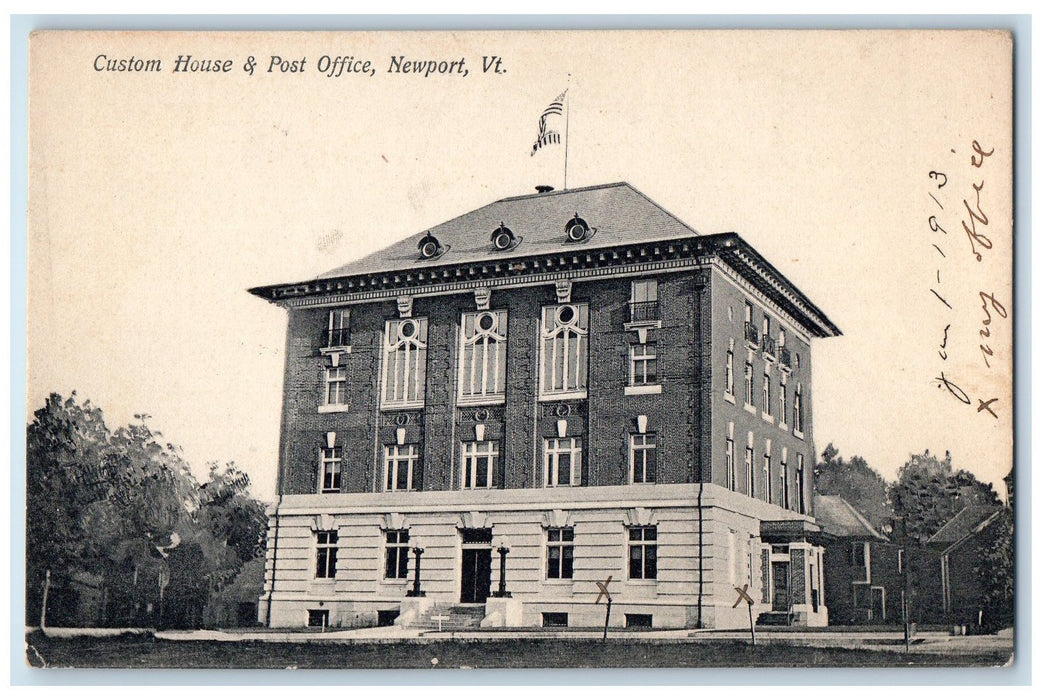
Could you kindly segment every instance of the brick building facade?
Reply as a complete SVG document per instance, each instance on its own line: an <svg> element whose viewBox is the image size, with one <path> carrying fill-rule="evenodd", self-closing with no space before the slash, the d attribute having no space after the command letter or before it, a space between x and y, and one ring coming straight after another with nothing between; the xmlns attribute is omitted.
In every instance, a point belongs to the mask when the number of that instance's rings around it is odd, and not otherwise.
<svg viewBox="0 0 1042 700"><path fill-rule="evenodd" d="M257 288L250 291L287 309L289 314L277 505L270 513L266 581L259 614L269 626L413 624L459 615L486 626L595 626L604 622L595 584L612 576L612 624L663 627L737 627L747 624L747 611L732 608L735 585L759 592L757 612L811 625L826 624L820 549L811 512L813 463L810 340L840 333L821 311L735 233L700 235L625 183L508 198L492 203L310 281Z"/></svg>

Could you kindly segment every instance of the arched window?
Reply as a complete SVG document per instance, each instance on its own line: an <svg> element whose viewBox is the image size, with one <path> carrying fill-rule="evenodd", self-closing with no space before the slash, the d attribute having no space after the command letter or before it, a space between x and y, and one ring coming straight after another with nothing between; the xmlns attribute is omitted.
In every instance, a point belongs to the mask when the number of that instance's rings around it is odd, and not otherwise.
<svg viewBox="0 0 1042 700"><path fill-rule="evenodd" d="M587 304L565 304L557 306L544 307L541 328L541 396L554 396L563 395L584 396L587 388L588 358L589 311Z"/></svg>
<svg viewBox="0 0 1042 700"><path fill-rule="evenodd" d="M467 403L478 403L488 400L492 401L503 400L505 393L507 326L507 311L483 311L475 313L464 313L461 322L461 337L459 371L459 393L461 401Z"/></svg>
<svg viewBox="0 0 1042 700"><path fill-rule="evenodd" d="M424 400L427 345L427 318L407 318L387 321L384 335L383 390L383 407L422 406Z"/></svg>

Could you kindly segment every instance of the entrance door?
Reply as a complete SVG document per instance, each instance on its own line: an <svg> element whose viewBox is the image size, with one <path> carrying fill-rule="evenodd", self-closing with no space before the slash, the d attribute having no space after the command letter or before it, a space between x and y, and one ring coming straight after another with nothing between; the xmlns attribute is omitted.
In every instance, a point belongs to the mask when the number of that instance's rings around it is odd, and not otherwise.
<svg viewBox="0 0 1042 700"><path fill-rule="evenodd" d="M489 596L491 588L491 571L492 549L462 549L461 594L461 603L484 603Z"/></svg>
<svg viewBox="0 0 1042 700"><path fill-rule="evenodd" d="M784 612L788 611L790 602L789 579L789 564L786 562L772 562L772 568L773 590L773 600L772 611Z"/></svg>

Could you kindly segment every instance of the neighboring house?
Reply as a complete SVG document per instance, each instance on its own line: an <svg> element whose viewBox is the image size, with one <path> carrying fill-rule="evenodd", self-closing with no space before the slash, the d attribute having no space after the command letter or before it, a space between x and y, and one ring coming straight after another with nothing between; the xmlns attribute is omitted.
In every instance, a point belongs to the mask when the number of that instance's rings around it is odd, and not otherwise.
<svg viewBox="0 0 1042 700"><path fill-rule="evenodd" d="M263 595L265 561L263 556L259 556L244 564L238 575L210 597L204 610L204 625L208 627L246 627L258 625L258 599Z"/></svg>
<svg viewBox="0 0 1042 700"><path fill-rule="evenodd" d="M920 577L922 593L920 603L923 621L936 622L971 627L979 626L984 605L980 578L974 570L981 560L982 534L1001 513L1002 506L971 505L962 509L926 542L927 558L923 563L923 572Z"/></svg>
<svg viewBox="0 0 1042 700"><path fill-rule="evenodd" d="M265 589L259 615L269 626L340 626L453 623L511 626L600 626L605 619L596 584L610 578L612 625L667 627L745 627L749 611L733 607L736 586L747 585L756 597L756 614L775 610L801 625L825 625L820 546L808 541L817 530L810 513L813 474L811 340L840 334L820 310L736 233L701 235L624 182L502 199L315 278L250 290L289 312L277 504L270 512Z"/></svg>
<svg viewBox="0 0 1042 700"><path fill-rule="evenodd" d="M904 551L875 529L860 512L840 496L814 494L814 515L822 531L822 541L824 545L825 593L829 608L830 625L851 625L897 623L902 621L902 598L904 587Z"/></svg>

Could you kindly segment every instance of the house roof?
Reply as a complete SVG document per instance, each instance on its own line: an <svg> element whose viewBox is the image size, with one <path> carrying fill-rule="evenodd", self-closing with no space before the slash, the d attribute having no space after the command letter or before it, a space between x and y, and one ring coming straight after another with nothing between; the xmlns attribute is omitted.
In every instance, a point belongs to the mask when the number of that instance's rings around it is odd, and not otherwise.
<svg viewBox="0 0 1042 700"><path fill-rule="evenodd" d="M318 279L423 268L452 263L464 264L518 256L570 252L580 246L585 251L626 244L667 240L700 235L626 182L512 197L499 200L415 234L373 253L320 275ZM565 225L576 214L583 218L595 232L583 245L565 243ZM492 233L502 223L522 239L517 246L505 252L495 252L490 241ZM417 250L418 242L430 232L446 249L443 255L427 260L420 259Z"/></svg>
<svg viewBox="0 0 1042 700"><path fill-rule="evenodd" d="M488 284L508 285L521 278L553 272L563 274L569 269L625 263L645 262L660 255L695 259L714 254L764 292L819 338L842 334L838 327L794 285L736 233L704 234L696 231L625 182L504 198L405 238L371 254L328 271L311 280L255 287L249 292L278 304L335 295L346 301L353 293L366 301L379 294L403 294L460 281L483 279ZM520 241L506 250L496 250L490 239L500 225L508 227ZM567 240L566 227L576 215L586 221L592 233L580 242ZM421 257L417 247L428 234L436 239L442 252L430 258ZM637 255L629 248L641 247Z"/></svg>
<svg viewBox="0 0 1042 700"><path fill-rule="evenodd" d="M932 537L927 540L927 544L944 545L949 545L958 543L981 530L996 517L1001 510L1001 506L979 505L971 505L962 509L938 530Z"/></svg>
<svg viewBox="0 0 1042 700"><path fill-rule="evenodd" d="M840 496L813 494L814 516L824 533L837 537L845 537L888 541L888 538L878 532L866 518L853 506Z"/></svg>

